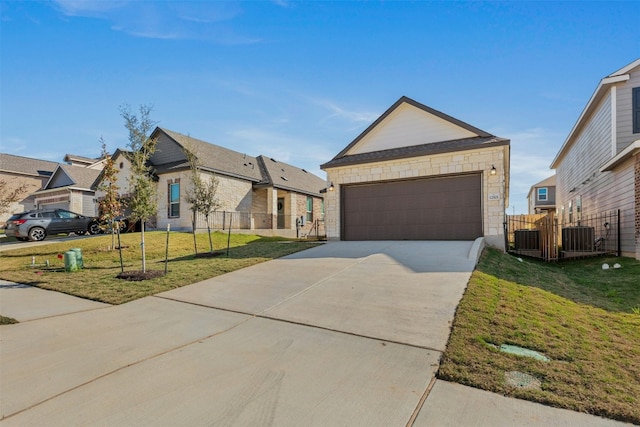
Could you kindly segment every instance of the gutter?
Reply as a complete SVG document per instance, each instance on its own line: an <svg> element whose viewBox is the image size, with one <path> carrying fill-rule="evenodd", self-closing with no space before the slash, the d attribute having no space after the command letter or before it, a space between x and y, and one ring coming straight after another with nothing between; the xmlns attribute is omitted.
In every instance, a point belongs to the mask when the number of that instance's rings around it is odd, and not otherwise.
<svg viewBox="0 0 640 427"><path fill-rule="evenodd" d="M640 139L635 141L619 153L606 163L600 168L600 172L605 172L612 171L618 166L622 163L636 155L640 154Z"/></svg>

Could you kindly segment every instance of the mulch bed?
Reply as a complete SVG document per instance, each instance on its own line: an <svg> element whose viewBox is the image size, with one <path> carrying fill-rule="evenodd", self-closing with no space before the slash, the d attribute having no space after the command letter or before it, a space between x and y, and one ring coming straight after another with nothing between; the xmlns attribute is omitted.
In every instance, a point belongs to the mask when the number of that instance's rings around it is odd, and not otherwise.
<svg viewBox="0 0 640 427"><path fill-rule="evenodd" d="M164 271L156 270L147 270L146 272L140 271L128 271L120 273L116 276L119 280L120 279L131 281L140 281L147 280L159 277L164 276Z"/></svg>

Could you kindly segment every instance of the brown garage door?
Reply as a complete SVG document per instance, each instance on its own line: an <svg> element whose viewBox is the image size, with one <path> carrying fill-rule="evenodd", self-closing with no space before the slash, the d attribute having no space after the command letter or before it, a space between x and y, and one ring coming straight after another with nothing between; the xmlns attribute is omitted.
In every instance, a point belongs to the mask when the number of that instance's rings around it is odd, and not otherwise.
<svg viewBox="0 0 640 427"><path fill-rule="evenodd" d="M450 177L429 178L347 186L342 186L342 239L347 240L472 240L482 235L481 180L481 174L474 174Z"/></svg>

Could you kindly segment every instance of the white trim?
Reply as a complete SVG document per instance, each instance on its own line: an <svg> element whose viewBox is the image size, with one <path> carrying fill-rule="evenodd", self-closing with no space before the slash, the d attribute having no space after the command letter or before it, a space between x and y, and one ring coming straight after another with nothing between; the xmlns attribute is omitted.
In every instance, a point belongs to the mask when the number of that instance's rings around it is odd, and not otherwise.
<svg viewBox="0 0 640 427"><path fill-rule="evenodd" d="M73 190L77 191L81 191L94 192L95 194L95 191L89 188L84 188L72 186L62 186L64 187L59 187L47 189L39 190L31 194L34 195L46 194L58 191L65 191L63 190L69 191Z"/></svg>
<svg viewBox="0 0 640 427"><path fill-rule="evenodd" d="M626 75L619 75L611 77L607 77L601 80L601 86L604 86L610 84L629 81L627 80L631 79L629 74L624 74Z"/></svg>
<svg viewBox="0 0 640 427"><path fill-rule="evenodd" d="M621 163L625 161L635 155L640 154L640 139L635 141L619 153L606 163L600 168L600 172L604 172L611 171L617 166Z"/></svg>
<svg viewBox="0 0 640 427"><path fill-rule="evenodd" d="M640 58L638 59L637 59L633 62L609 75L609 77L611 77L619 75L626 74L633 69L638 66L640 66Z"/></svg>
<svg viewBox="0 0 640 427"><path fill-rule="evenodd" d="M550 166L551 169L556 169L561 158L565 153L571 143L574 136L582 126L586 116L590 114L597 104L604 96L604 90L606 85L628 81L630 78L630 74L623 74L610 77L606 77L601 80L570 132L568 136L565 140L562 146L556 155ZM640 64L638 59L639 64L634 63L615 73L619 73L627 68L631 69Z"/></svg>
<svg viewBox="0 0 640 427"><path fill-rule="evenodd" d="M613 158L616 154L617 148L617 88L615 85L611 87L610 91L611 93L611 109L610 107L611 115L611 155Z"/></svg>

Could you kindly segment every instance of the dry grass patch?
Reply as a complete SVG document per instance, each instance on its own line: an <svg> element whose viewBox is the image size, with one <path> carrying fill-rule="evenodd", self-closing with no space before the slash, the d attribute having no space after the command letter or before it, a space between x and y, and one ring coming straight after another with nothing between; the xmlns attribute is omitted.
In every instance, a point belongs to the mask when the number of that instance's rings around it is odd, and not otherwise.
<svg viewBox="0 0 640 427"><path fill-rule="evenodd" d="M583 260L557 264L544 264L529 260L519 262L515 257L486 249L458 308L450 340L438 374L439 378L523 399L629 422L640 423L640 316L632 309L640 304L640 262L626 258ZM505 382L505 373L519 371L533 376L542 382L540 389L527 389L510 386ZM537 351L551 358L550 363L505 353L496 348L504 343ZM624 267L617 270L601 270L602 262L620 262Z"/></svg>

